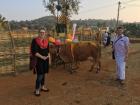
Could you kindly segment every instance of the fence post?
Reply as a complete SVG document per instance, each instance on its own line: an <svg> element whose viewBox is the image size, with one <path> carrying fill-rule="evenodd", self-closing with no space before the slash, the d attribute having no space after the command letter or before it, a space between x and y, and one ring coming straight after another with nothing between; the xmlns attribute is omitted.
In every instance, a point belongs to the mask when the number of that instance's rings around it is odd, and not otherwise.
<svg viewBox="0 0 140 105"><path fill-rule="evenodd" d="M9 22L8 23L8 29L9 33L7 34L11 37L10 38L12 44L12 48L13 62L13 70L15 74L16 75L17 75L16 66L16 56L15 45L14 40L12 36L11 29Z"/></svg>

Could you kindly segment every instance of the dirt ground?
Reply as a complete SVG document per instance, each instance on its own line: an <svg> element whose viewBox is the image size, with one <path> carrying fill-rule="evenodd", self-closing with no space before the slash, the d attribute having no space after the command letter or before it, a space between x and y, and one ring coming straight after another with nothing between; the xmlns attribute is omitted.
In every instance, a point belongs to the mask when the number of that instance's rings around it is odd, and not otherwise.
<svg viewBox="0 0 140 105"><path fill-rule="evenodd" d="M34 89L35 78L35 74L34 76L31 71L22 73L14 77L12 76L4 76L0 77L0 105L140 105L140 44L136 43L135 44L131 44L130 49L130 53L127 65L126 74L126 84L123 86L119 85L119 83L115 81L116 74L115 69L115 64L114 60L111 59L111 47L106 48L102 48L102 69L100 73L96 74L95 71L90 72L88 71L90 67L91 63L89 61L81 62L80 67L77 71L77 72L73 74L69 74L69 72L68 71L63 69L63 66L58 67L55 69L51 69L46 79L46 83L48 87L50 90L48 93L42 92L40 97L35 97L33 93Z"/></svg>

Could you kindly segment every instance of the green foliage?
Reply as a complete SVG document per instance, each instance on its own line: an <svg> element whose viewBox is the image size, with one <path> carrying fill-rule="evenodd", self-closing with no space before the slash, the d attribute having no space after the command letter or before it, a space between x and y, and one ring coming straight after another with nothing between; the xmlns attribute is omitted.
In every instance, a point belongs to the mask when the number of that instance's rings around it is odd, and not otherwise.
<svg viewBox="0 0 140 105"><path fill-rule="evenodd" d="M128 36L133 37L140 37L140 24L138 23L126 23L125 25L124 23L125 32Z"/></svg>
<svg viewBox="0 0 140 105"><path fill-rule="evenodd" d="M78 0L49 0L49 2L47 4L46 8L55 16L56 16L55 12L56 14L56 10L60 10L61 14L66 14L64 15L71 16L73 14L78 14L80 1Z"/></svg>
<svg viewBox="0 0 140 105"><path fill-rule="evenodd" d="M45 17L44 17L37 19L29 21L25 20L27 21L18 21L20 22L15 21L11 21L10 24L12 30L22 29L20 28L24 27L28 27L28 29L32 30L39 29L41 27L47 27L48 29L52 29L55 25L56 21L54 17L55 16L47 16Z"/></svg>
<svg viewBox="0 0 140 105"><path fill-rule="evenodd" d="M7 25L8 21L7 23L6 18L1 15L0 16L0 30L5 30L7 27Z"/></svg>

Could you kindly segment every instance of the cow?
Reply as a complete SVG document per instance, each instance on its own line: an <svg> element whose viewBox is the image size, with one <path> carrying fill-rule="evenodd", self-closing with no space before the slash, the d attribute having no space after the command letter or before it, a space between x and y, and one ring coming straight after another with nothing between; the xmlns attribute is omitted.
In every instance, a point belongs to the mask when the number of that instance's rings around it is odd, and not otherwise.
<svg viewBox="0 0 140 105"><path fill-rule="evenodd" d="M90 61L92 61L92 65L89 71L92 71L95 66L97 70L96 71L97 74L100 70L101 66L100 58L101 56L101 50L99 44L97 44L89 42L80 42L78 43L68 43L60 46L59 49L59 53L58 53L60 57L65 63L65 64L69 64L68 63L72 65L74 62L77 66L78 68L78 62L88 60L90 57ZM73 68L72 69L71 67L70 72L73 73Z"/></svg>
<svg viewBox="0 0 140 105"><path fill-rule="evenodd" d="M53 44L49 46L50 60L50 66L54 68L58 66L56 65L64 64L63 60L61 59L58 53L59 51L59 46L54 44Z"/></svg>

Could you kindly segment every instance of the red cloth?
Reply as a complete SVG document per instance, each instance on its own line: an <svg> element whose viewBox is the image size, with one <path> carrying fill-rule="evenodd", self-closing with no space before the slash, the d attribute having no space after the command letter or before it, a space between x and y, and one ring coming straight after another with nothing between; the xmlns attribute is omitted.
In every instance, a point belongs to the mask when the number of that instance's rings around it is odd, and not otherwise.
<svg viewBox="0 0 140 105"><path fill-rule="evenodd" d="M34 40L36 40L36 43L41 47L39 48L43 48L43 49L48 47L48 39L42 39L38 37Z"/></svg>

